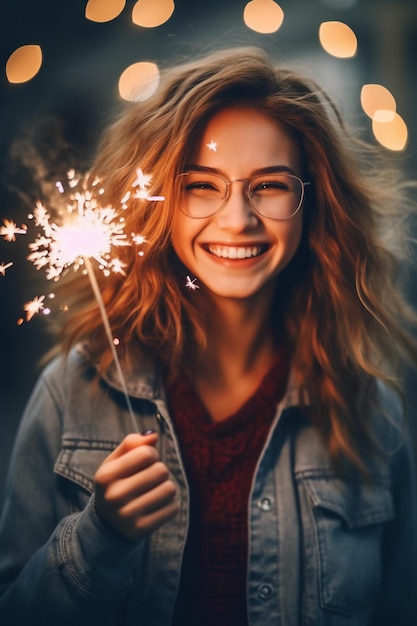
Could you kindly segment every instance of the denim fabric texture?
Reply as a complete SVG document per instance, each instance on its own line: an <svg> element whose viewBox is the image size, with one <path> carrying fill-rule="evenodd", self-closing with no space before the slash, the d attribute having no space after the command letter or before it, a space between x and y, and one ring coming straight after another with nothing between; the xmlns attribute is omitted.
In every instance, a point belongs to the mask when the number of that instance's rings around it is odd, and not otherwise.
<svg viewBox="0 0 417 626"><path fill-rule="evenodd" d="M139 431L157 430L160 457L168 466L180 493L180 513L139 545L128 542L106 527L96 515L93 495L95 470L133 427L115 371L98 380L82 349L75 349L67 360L57 359L44 370L28 404L15 445L0 526L0 625L5 626L37 625L90 626L93 620L103 626L170 626L179 582L188 522L188 487L175 432L167 410L163 388L153 362L146 360L129 367L126 380ZM250 626L417 626L417 560L417 525L415 475L410 443L402 439L401 430L376 414L377 434L388 453L386 461L370 465L372 481L340 479L331 469L328 453L315 429L304 418L291 384L278 410L257 466L249 504L248 613ZM392 422L402 423L399 407L382 386L383 404Z"/></svg>

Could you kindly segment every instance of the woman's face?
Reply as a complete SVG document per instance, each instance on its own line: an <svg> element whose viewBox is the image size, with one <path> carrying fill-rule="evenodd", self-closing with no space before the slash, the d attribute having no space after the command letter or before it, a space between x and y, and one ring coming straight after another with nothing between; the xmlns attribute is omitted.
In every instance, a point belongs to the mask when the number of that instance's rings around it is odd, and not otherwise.
<svg viewBox="0 0 417 626"><path fill-rule="evenodd" d="M221 210L211 216L197 219L186 215L178 208L176 212L172 236L172 243L177 255L192 275L216 296L227 298L249 298L266 289L273 289L275 276L287 265L294 255L300 242L302 230L302 207L291 219L279 220L263 217L251 207L245 193L245 184L242 179L252 179L257 173L276 172L289 172L301 178L301 162L298 145L286 128L271 118L251 108L231 107L218 112L209 122L200 141L191 156L191 162L187 168L216 174L232 182L228 199ZM198 189L192 200L194 208L199 209L198 203L206 200L204 195L201 201ZM192 184L199 183L198 176Z"/></svg>

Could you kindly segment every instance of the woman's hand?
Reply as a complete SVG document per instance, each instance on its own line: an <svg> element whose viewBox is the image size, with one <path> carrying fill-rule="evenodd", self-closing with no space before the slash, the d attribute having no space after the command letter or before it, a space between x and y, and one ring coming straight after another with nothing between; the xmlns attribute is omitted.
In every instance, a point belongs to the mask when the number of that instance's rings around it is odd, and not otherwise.
<svg viewBox="0 0 417 626"><path fill-rule="evenodd" d="M177 491L176 485L171 479L166 465L160 461L155 445L157 441L157 434L152 432L143 435L130 433L105 460L95 474L95 505L98 514L110 527L127 539L135 542L140 540L176 515L179 509L179 503L175 498Z"/></svg>

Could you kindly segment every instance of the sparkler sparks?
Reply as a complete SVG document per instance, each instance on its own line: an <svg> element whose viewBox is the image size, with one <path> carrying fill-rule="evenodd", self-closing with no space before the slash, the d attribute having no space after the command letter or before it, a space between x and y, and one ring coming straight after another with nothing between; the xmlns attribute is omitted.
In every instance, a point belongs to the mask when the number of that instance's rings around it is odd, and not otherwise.
<svg viewBox="0 0 417 626"><path fill-rule="evenodd" d="M137 235L134 233L132 233L132 238L131 236L132 241L138 245L142 245L143 244L147 241L145 237L141 235Z"/></svg>
<svg viewBox="0 0 417 626"><path fill-rule="evenodd" d="M34 297L34 299L24 304L24 309L26 312L26 321L30 321L34 315L38 313L44 309L44 305L43 303L45 296L43 295L39 297Z"/></svg>
<svg viewBox="0 0 417 626"><path fill-rule="evenodd" d="M140 167L136 171L137 176L135 180L132 185L132 187L134 187L138 186L143 190L150 186L152 178L152 175L146 174L145 175Z"/></svg>
<svg viewBox="0 0 417 626"><path fill-rule="evenodd" d="M113 273L125 275L126 264L114 254L114 249L121 246L141 245L147 242L143 235L132 233L130 240L124 231L124 219L119 213L127 208L127 201L134 196L129 192L122 201L118 211L110 206L101 206L96 198L102 194L104 190L98 187L100 180L95 178L91 186L96 189L95 195L85 185L86 177L82 178L75 170L69 170L67 185L60 181L56 183L57 190L63 195L69 187L67 197L64 196L64 210L58 211L57 220L53 221L50 213L44 204L38 201L29 217L40 231L29 245L28 259L38 269L43 269L48 280L58 280L64 271L71 267L76 271L81 267L86 271L86 259L93 259L97 261L99 269L106 275ZM5 219L0 229L0 235L11 242L16 240L16 235L27 234L27 226L18 227L15 222L9 219ZM153 200L148 195L147 189L151 182L152 176L144 173L139 167L136 172L137 176L134 183L148 200ZM24 305L28 320L41 310L42 297ZM4 275L12 263L0 263L0 275Z"/></svg>
<svg viewBox="0 0 417 626"><path fill-rule="evenodd" d="M194 281L198 280L196 278L192 279L187 274L185 286L189 289L193 291L200 288L199 285Z"/></svg>
<svg viewBox="0 0 417 626"><path fill-rule="evenodd" d="M6 264L2 262L1 264L0 262L0 275L5 276L6 269L7 269L13 265L12 261Z"/></svg>
<svg viewBox="0 0 417 626"><path fill-rule="evenodd" d="M133 197L139 199L144 199L150 201L161 201L165 200L165 196L150 196L147 188L151 185L152 175L144 174L141 168L137 168L136 173L137 176L135 180L132 185L132 187L138 187L135 192Z"/></svg>
<svg viewBox="0 0 417 626"><path fill-rule="evenodd" d="M16 240L16 234L26 234L26 229L22 228L18 228L16 224L12 220L4 219L3 224L0 228L0 235L4 237L6 241L13 242Z"/></svg>
<svg viewBox="0 0 417 626"><path fill-rule="evenodd" d="M102 207L96 200L96 196L84 187L84 181L72 169L68 173L69 201L66 205L66 210L60 216L60 223L54 222L46 207L40 202L36 203L33 212L29 217L41 231L29 245L30 252L27 258L36 268L45 270L47 279L58 280L64 271L71 267L76 271L82 266L88 277L99 308L105 330L131 418L133 430L137 430L136 422L121 367L115 347L119 342L118 338L113 338L109 321L91 261L95 259L100 270L106 275L113 273L124 275L127 264L113 254L113 249L121 246L140 245L147 243L143 235L132 233L130 241L124 231L124 220L112 206ZM121 201L120 210L126 209L129 199L139 198L150 201L165 200L164 196L150 196L148 188L151 183L152 176L146 174L138 167L133 187L137 187L134 194L128 193ZM26 321L30 321L33 316L41 312L48 314L51 310L44 305L45 295L40 295L25 303ZM16 240L16 235L28 233L26 227L19 228L12 220L5 219L0 229L0 235L11 242ZM0 263L0 274L5 276L5 272L13 263ZM65 194L65 188L61 181L57 181L56 187L61 194ZM103 189L97 188L96 195L102 195ZM96 178L92 184L94 188L100 181ZM20 317L18 324L22 324L24 320ZM60 310L69 310L67 305ZM144 255L141 250L138 255ZM81 185L81 191L77 190Z"/></svg>
<svg viewBox="0 0 417 626"><path fill-rule="evenodd" d="M102 268L112 267L114 271L120 272L123 265L115 259L111 259L112 247L130 245L123 230L123 221L117 217L117 211L111 207L100 208L89 192L76 192L70 196L72 203L67 206L67 214L62 225L51 222L51 218L47 210L39 201L36 205L33 215L36 226L40 226L43 231L29 246L31 252L28 257L37 269L45 269L47 279L57 280L65 269L72 265L76 271L83 264L85 257L94 258Z"/></svg>

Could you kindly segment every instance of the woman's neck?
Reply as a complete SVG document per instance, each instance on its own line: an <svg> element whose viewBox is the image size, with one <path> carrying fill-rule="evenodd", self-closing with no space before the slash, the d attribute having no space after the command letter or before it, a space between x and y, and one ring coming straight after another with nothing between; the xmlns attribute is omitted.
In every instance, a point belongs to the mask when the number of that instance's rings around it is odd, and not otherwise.
<svg viewBox="0 0 417 626"><path fill-rule="evenodd" d="M211 299L207 333L207 347L203 356L196 365L193 378L196 389L215 421L223 419L236 410L251 396L273 364L276 356L276 341L271 319L271 303L264 299L251 302L246 300Z"/></svg>

